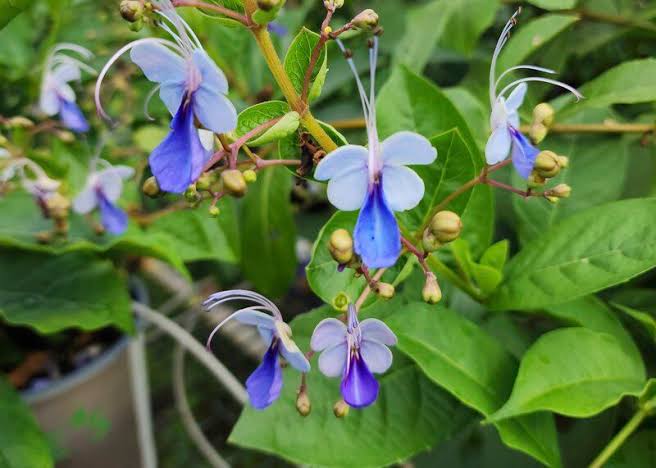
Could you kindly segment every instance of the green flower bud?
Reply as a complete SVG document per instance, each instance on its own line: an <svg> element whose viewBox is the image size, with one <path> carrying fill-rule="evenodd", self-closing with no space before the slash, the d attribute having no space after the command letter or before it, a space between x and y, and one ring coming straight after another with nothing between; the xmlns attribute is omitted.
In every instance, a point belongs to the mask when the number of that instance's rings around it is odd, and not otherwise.
<svg viewBox="0 0 656 468"><path fill-rule="evenodd" d="M347 416L349 412L349 405L342 399L338 400L333 407L333 412L336 418L343 418Z"/></svg>
<svg viewBox="0 0 656 468"><path fill-rule="evenodd" d="M569 165L569 158L565 156L557 156L557 159L559 164L562 169L567 168Z"/></svg>
<svg viewBox="0 0 656 468"><path fill-rule="evenodd" d="M257 0L257 5L258 9L265 11L270 11L280 6L281 0Z"/></svg>
<svg viewBox="0 0 656 468"><path fill-rule="evenodd" d="M127 21L132 22L136 22L142 19L144 11L144 7L140 1L134 0L123 0L120 4L119 10L122 17Z"/></svg>
<svg viewBox="0 0 656 468"><path fill-rule="evenodd" d="M343 7L344 4L344 0L329 0L336 9Z"/></svg>
<svg viewBox="0 0 656 468"><path fill-rule="evenodd" d="M296 408L300 415L304 417L309 415L311 411L311 402L307 393L305 390L301 390L298 395L296 401Z"/></svg>
<svg viewBox="0 0 656 468"><path fill-rule="evenodd" d="M546 150L542 151L537 155L534 166L534 171L543 178L552 178L556 176L560 171L560 166L557 155L551 151Z"/></svg>
<svg viewBox="0 0 656 468"><path fill-rule="evenodd" d="M198 179L196 182L196 186L197 190L202 191L206 191L210 189L212 182L212 178L210 174L208 173L203 173Z"/></svg>
<svg viewBox="0 0 656 468"><path fill-rule="evenodd" d="M57 192L50 194L50 196L45 200L45 204L49 217L58 220L62 220L67 218L68 216L70 205L71 205L70 200L65 197Z"/></svg>
<svg viewBox="0 0 656 468"><path fill-rule="evenodd" d="M374 10L370 9L366 9L361 12L352 19L352 24L356 27L365 30L372 30L378 25L379 19L378 14Z"/></svg>
<svg viewBox="0 0 656 468"><path fill-rule="evenodd" d="M332 303L334 309L344 312L347 311L350 300L349 296L345 292L340 292L333 298Z"/></svg>
<svg viewBox="0 0 656 468"><path fill-rule="evenodd" d="M529 137L533 143L537 145L542 142L548 133L548 128L544 124L540 123L532 123L529 129Z"/></svg>
<svg viewBox="0 0 656 468"><path fill-rule="evenodd" d="M210 206L210 207L208 210L210 216L213 217L218 217L220 214L220 209L215 204L214 206Z"/></svg>
<svg viewBox="0 0 656 468"><path fill-rule="evenodd" d="M386 299L391 299L395 293L395 289L393 285L388 283L379 282L376 286L376 292L381 298Z"/></svg>
<svg viewBox="0 0 656 468"><path fill-rule="evenodd" d="M568 198L571 194L572 188L567 184L562 183L557 185L550 191L552 195L558 198Z"/></svg>
<svg viewBox="0 0 656 468"><path fill-rule="evenodd" d="M15 116L7 120L7 126L13 128L29 128L34 126L34 122L26 117L20 116Z"/></svg>
<svg viewBox="0 0 656 468"><path fill-rule="evenodd" d="M550 196L548 195L544 197L549 201L549 202L553 204L557 204L560 200L561 199L555 196Z"/></svg>
<svg viewBox="0 0 656 468"><path fill-rule="evenodd" d="M129 29L134 32L138 32L142 30L144 25L144 20L145 19L141 18L140 19L136 21L129 24Z"/></svg>
<svg viewBox="0 0 656 468"><path fill-rule="evenodd" d="M75 141L75 136L72 132L63 130L60 130L55 132L56 136L63 142L66 143L71 143Z"/></svg>
<svg viewBox="0 0 656 468"><path fill-rule="evenodd" d="M433 252L445 245L439 241L436 237L430 230L428 227L423 233L422 242L422 246L425 252Z"/></svg>
<svg viewBox="0 0 656 468"><path fill-rule="evenodd" d="M254 170L250 169L249 169L243 172L243 174L244 178L247 183L254 183L257 179L257 174Z"/></svg>
<svg viewBox="0 0 656 468"><path fill-rule="evenodd" d="M532 171L527 180L527 186L530 188L538 188L544 185L546 182L545 178L536 173L535 169L534 171Z"/></svg>
<svg viewBox="0 0 656 468"><path fill-rule="evenodd" d="M247 191L247 187L245 179L241 171L235 169L231 169L225 171L221 173L221 177L223 184L224 190L229 194L236 197L240 197L244 196Z"/></svg>
<svg viewBox="0 0 656 468"><path fill-rule="evenodd" d="M463 225L459 216L455 213L451 211L440 211L432 217L429 227L430 233L434 236L436 240L442 243L447 243L457 239L460 235Z"/></svg>
<svg viewBox="0 0 656 468"><path fill-rule="evenodd" d="M438 283L435 275L431 272L426 275L426 279L425 284L422 290L422 299L426 302L430 304L437 304L442 298L442 294L441 289Z"/></svg>
<svg viewBox="0 0 656 468"><path fill-rule="evenodd" d="M353 241L350 233L344 229L337 229L331 234L328 247L332 257L336 261L340 264L346 264L350 262L353 257Z"/></svg>
<svg viewBox="0 0 656 468"><path fill-rule="evenodd" d="M191 184L186 190L184 193L184 197L188 202L193 203L197 201L199 195L197 191L196 186L195 184Z"/></svg>
<svg viewBox="0 0 656 468"><path fill-rule="evenodd" d="M533 123L537 123L542 124L547 127L551 126L554 120L555 112L554 108L550 104L546 103L540 103L534 108L533 113Z"/></svg>
<svg viewBox="0 0 656 468"><path fill-rule="evenodd" d="M142 185L142 191L145 195L149 197L154 198L160 195L161 193L159 185L155 177L151 176L144 181Z"/></svg>

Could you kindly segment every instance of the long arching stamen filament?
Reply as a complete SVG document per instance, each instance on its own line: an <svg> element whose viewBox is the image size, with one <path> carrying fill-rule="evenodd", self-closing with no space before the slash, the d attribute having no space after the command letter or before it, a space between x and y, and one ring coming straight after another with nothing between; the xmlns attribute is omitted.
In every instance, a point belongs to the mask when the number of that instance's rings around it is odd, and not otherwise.
<svg viewBox="0 0 656 468"><path fill-rule="evenodd" d="M73 65L93 75L97 74L97 71L92 67L77 59L61 54L59 54L53 58L51 62L51 66L49 70L52 70L55 66L60 64L64 65L69 64Z"/></svg>
<svg viewBox="0 0 656 468"><path fill-rule="evenodd" d="M249 300L265 307L272 312L272 313L277 319L282 320L282 316L279 310L275 304L267 298L255 292L246 290L230 290L212 294L209 298L203 302L203 306L208 310L222 303L235 300Z"/></svg>
<svg viewBox="0 0 656 468"><path fill-rule="evenodd" d="M246 312L253 311L269 311L269 309L263 306L251 306L236 311L232 313L218 324L212 331L209 336L206 342L206 346L208 350L211 350L211 343L215 334L222 328L224 324L233 319Z"/></svg>
<svg viewBox="0 0 656 468"><path fill-rule="evenodd" d="M521 12L521 8L518 9L509 20L506 24L497 42L492 58L489 75L489 92L490 102L492 106L496 100L495 87L496 80L495 77L497 59L502 49L509 37L509 33L517 22L516 18Z"/></svg>
<svg viewBox="0 0 656 468"><path fill-rule="evenodd" d="M148 120L152 121L156 120L149 114L148 108L151 101L154 96L159 89L161 88L161 84L158 84L150 90L145 100L144 105L143 111L145 116Z"/></svg>
<svg viewBox="0 0 656 468"><path fill-rule="evenodd" d="M347 52L345 47L340 39L335 39L342 53L343 53L355 79L357 87L359 92L365 120L367 121L367 126L368 128L370 103L369 102L363 85L358 74L357 69L352 58L346 56Z"/></svg>
<svg viewBox="0 0 656 468"><path fill-rule="evenodd" d="M583 95L577 90L573 87L557 80L553 80L548 78L536 77L529 77L516 80L506 86L499 94L499 96L504 96L507 91L519 84L526 82L542 82L555 85L565 89L572 93L577 99L577 101L583 98Z"/></svg>
<svg viewBox="0 0 656 468"><path fill-rule="evenodd" d="M519 66L514 66L504 71L497 79L494 88L496 92L500 83L502 79L510 73L514 71L519 70L528 69L545 73L552 74L556 74L557 72L551 69L546 68L532 65L517 65Z"/></svg>

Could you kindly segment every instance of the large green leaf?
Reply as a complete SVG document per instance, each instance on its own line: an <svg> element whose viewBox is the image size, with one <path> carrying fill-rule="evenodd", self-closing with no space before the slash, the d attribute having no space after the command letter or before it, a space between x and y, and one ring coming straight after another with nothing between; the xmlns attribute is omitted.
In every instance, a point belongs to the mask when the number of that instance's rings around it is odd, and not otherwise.
<svg viewBox="0 0 656 468"><path fill-rule="evenodd" d="M625 395L638 395L642 392L646 379L644 366L642 359L626 352L620 342L610 335L583 328L563 328L546 333L529 348L523 357L511 396L504 406L489 418L494 421L538 411L550 411L573 417L590 417L617 403Z"/></svg>
<svg viewBox="0 0 656 468"><path fill-rule="evenodd" d="M305 75L310 63L312 52L319 40L319 35L305 28L303 28L294 39L288 49L284 62L284 68L290 79L297 93L300 95L303 89ZM327 70L327 51L324 45L311 76L308 96L311 101L319 96L326 78Z"/></svg>
<svg viewBox="0 0 656 468"><path fill-rule="evenodd" d="M585 96L585 100L575 103L570 99L569 104L559 111L559 117L561 117L578 112L586 108L598 108L605 107L615 104L629 104L656 101L656 88L653 84L653 77L656 73L656 59L648 59L636 60L625 62L609 70L580 88L580 92Z"/></svg>
<svg viewBox="0 0 656 468"><path fill-rule="evenodd" d="M646 289L630 288L621 290L612 296L611 301L611 305L626 314L638 323L649 337L656 342L656 290L652 289Z"/></svg>
<svg viewBox="0 0 656 468"><path fill-rule="evenodd" d="M276 297L285 293L294 279L297 265L295 250L296 232L290 200L291 184L291 176L287 170L281 167L272 167L260 173L257 183L252 186L243 203L241 225L242 265L244 274L254 285L262 293Z"/></svg>
<svg viewBox="0 0 656 468"><path fill-rule="evenodd" d="M604 466L606 468L651 468L656 466L656 429L646 429L631 436L608 461Z"/></svg>
<svg viewBox="0 0 656 468"><path fill-rule="evenodd" d="M65 241L59 241L52 244L42 244L37 241L37 235L42 232L49 232L53 227L52 221L43 217L32 196L23 192L12 192L0 198L0 246L14 247L26 250L51 253L80 252L90 252L114 255L150 256L166 261L188 277L188 272L181 257L174 247L175 243L170 237L161 233L145 233L134 224L130 224L126 233L120 236L112 236L108 234L98 236L83 217L71 213L69 232Z"/></svg>
<svg viewBox="0 0 656 468"><path fill-rule="evenodd" d="M656 199L636 199L615 202L586 210L555 225L547 232L527 245L509 262L504 281L488 304L494 309L515 309L538 308L569 301L595 292L625 281L656 266Z"/></svg>
<svg viewBox="0 0 656 468"><path fill-rule="evenodd" d="M127 331L133 330L133 323L129 298L126 284L109 261L103 260L88 252L75 252L59 255L3 249L0 252L0 317L12 324L30 326L42 333L52 333L68 328L74 327L90 330L113 324Z"/></svg>
<svg viewBox="0 0 656 468"><path fill-rule="evenodd" d="M526 0L530 3L541 8L552 10L556 10L572 8L577 4L578 0Z"/></svg>
<svg viewBox="0 0 656 468"><path fill-rule="evenodd" d="M420 73L429 61L434 48L438 43L442 46L463 53L470 53L476 44L480 35L492 24L498 5L497 0L434 0L426 4L416 7L406 13L406 31L398 43L394 55L394 65L403 64Z"/></svg>
<svg viewBox="0 0 656 468"><path fill-rule="evenodd" d="M0 29L5 27L12 19L23 11L27 8L33 3L28 0L0 0Z"/></svg>
<svg viewBox="0 0 656 468"><path fill-rule="evenodd" d="M510 393L518 362L504 347L475 324L449 309L415 302L400 307L393 302L384 306L399 312L387 318L387 322L399 339L398 348L413 359L430 379L446 389L466 405L476 410L485 416L489 416L502 406ZM551 416L545 413L505 421L497 425L501 438L507 445L527 453L549 466L560 466L560 458L554 422Z"/></svg>
<svg viewBox="0 0 656 468"><path fill-rule="evenodd" d="M0 378L0 465L4 468L46 468L53 467L54 463L46 437L39 428L29 409L5 379Z"/></svg>
<svg viewBox="0 0 656 468"><path fill-rule="evenodd" d="M218 202L220 213L218 218L211 217L208 212L209 201L193 209L171 212L157 219L149 228L147 232L166 236L170 238L176 253L186 262L202 260L212 260L238 264L240 257L240 243L237 214L234 200L226 197Z"/></svg>
<svg viewBox="0 0 656 468"><path fill-rule="evenodd" d="M281 118L274 126L259 134L249 140L249 144L255 146L260 146L287 137L295 132L299 125L299 115L295 112L291 112L288 103L281 101L269 101L254 105L239 113L237 127L234 132L237 137L241 137L250 131L276 118Z"/></svg>
<svg viewBox="0 0 656 468"><path fill-rule="evenodd" d="M312 413L303 419L294 408L299 374L289 367L284 370L284 384L281 398L264 412L248 408L244 410L229 439L232 443L281 456L297 464L337 467L351 466L366 467L386 466L405 459L446 439L472 419L472 414L449 395L431 382L409 361L397 354L393 368L378 378L381 385L378 400L374 405L362 410L351 409L347 417L338 420L333 414L332 406L339 398L339 379L328 379L318 371L316 357L311 360L313 367L307 378L308 392L312 402ZM295 340L302 349L306 348L315 325L330 314L328 306L298 317L291 323Z"/></svg>

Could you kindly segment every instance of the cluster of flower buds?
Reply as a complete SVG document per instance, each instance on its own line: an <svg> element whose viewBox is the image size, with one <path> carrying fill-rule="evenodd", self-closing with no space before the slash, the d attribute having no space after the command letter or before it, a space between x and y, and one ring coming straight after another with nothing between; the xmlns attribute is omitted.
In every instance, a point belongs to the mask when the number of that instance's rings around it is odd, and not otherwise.
<svg viewBox="0 0 656 468"><path fill-rule="evenodd" d="M548 180L557 176L561 170L569 166L569 159L565 156L561 156L549 150L543 150L537 155L533 169L527 181L530 188L535 188L543 186Z"/></svg>
<svg viewBox="0 0 656 468"><path fill-rule="evenodd" d="M370 9L365 9L353 18L351 22L353 25L355 27L362 30L369 31L376 29L379 23L379 16L374 10Z"/></svg>
<svg viewBox="0 0 656 468"><path fill-rule="evenodd" d="M119 9L121 16L130 23L130 28L134 31L138 31L151 20L149 14L154 10L152 3L148 1L138 0L123 0L120 4Z"/></svg>
<svg viewBox="0 0 656 468"><path fill-rule="evenodd" d="M444 245L457 239L460 235L463 225L459 216L455 213L451 211L440 211L433 216L429 225L425 230L423 234L422 243L425 252L432 252L438 249Z"/></svg>

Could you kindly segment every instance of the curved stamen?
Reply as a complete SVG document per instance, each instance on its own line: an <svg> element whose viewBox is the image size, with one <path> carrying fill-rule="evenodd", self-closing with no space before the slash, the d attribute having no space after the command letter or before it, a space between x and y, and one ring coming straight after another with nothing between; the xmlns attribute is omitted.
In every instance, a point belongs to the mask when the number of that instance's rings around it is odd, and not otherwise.
<svg viewBox="0 0 656 468"><path fill-rule="evenodd" d="M489 92L490 102L492 106L496 100L495 87L495 76L497 59L503 47L506 43L509 37L510 32L517 22L516 18L521 12L521 8L520 6L505 25L495 47L490 67L489 78Z"/></svg>
<svg viewBox="0 0 656 468"><path fill-rule="evenodd" d="M249 300L265 307L273 314L275 318L282 320L282 316L279 310L275 304L267 298L259 294L252 291L239 289L235 290L224 291L210 295L207 300L203 301L203 306L208 310L225 302L236 300Z"/></svg>
<svg viewBox="0 0 656 468"><path fill-rule="evenodd" d="M171 48L180 55L183 56L184 54L183 50L176 44L169 40L157 38L145 38L136 40L124 46L115 53L104 66L99 75L95 87L94 98L98 114L106 120L110 122L112 121L109 115L104 110L100 98L100 92L102 83L109 69L123 54L140 44L152 42L159 43Z"/></svg>
<svg viewBox="0 0 656 468"><path fill-rule="evenodd" d="M147 119L151 121L155 120L149 113L148 109L150 102L156 93L161 87L161 84L158 84L149 92L144 103L144 109L143 107L144 114Z"/></svg>
<svg viewBox="0 0 656 468"><path fill-rule="evenodd" d="M341 51L344 55L349 66L354 76L359 93L363 109L364 117L367 122L367 127L369 127L370 104L367 97L364 87L357 71L357 69L352 58L346 56L347 52L341 40L337 38L335 40L339 47Z"/></svg>
<svg viewBox="0 0 656 468"><path fill-rule="evenodd" d="M270 310L263 306L251 306L236 311L232 313L218 324L212 331L209 336L206 342L206 346L208 350L211 350L211 343L215 334L222 328L224 324L233 319L246 312L253 311L268 311Z"/></svg>
<svg viewBox="0 0 656 468"><path fill-rule="evenodd" d="M572 93L577 99L577 101L583 98L583 95L577 90L573 87L562 82L555 80L547 78L537 77L529 77L516 80L506 86L499 94L499 96L504 96L506 92L515 86L525 82L542 82L555 85L565 89Z"/></svg>
<svg viewBox="0 0 656 468"><path fill-rule="evenodd" d="M545 73L552 74L556 74L557 72L551 69L546 68L532 65L517 65L519 66L514 66L504 71L496 80L494 89L497 89L502 79L510 73L517 70L528 69Z"/></svg>
<svg viewBox="0 0 656 468"><path fill-rule="evenodd" d="M73 65L93 75L97 74L97 71L92 67L79 60L69 56L61 54L59 54L52 58L50 70L53 70L55 66L60 65L60 64L64 65L68 64Z"/></svg>

